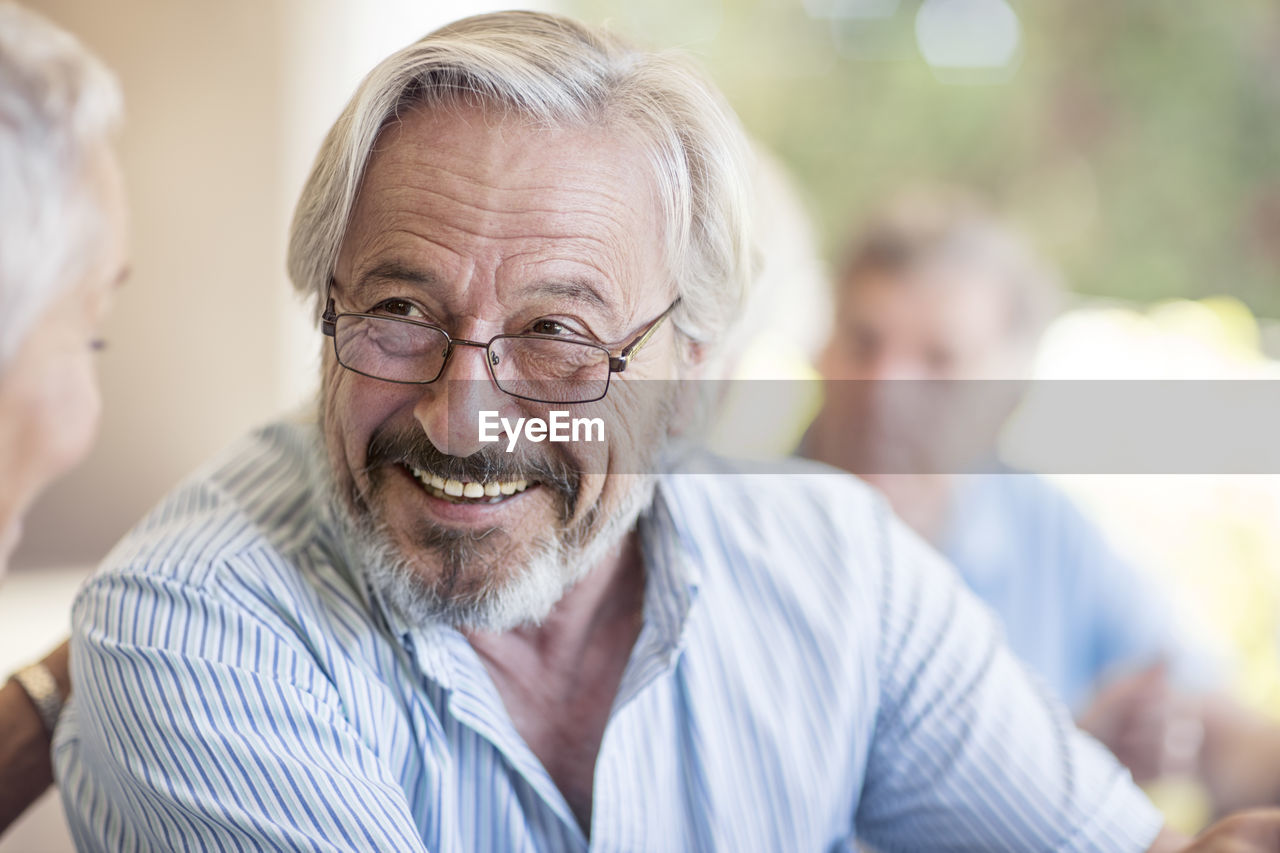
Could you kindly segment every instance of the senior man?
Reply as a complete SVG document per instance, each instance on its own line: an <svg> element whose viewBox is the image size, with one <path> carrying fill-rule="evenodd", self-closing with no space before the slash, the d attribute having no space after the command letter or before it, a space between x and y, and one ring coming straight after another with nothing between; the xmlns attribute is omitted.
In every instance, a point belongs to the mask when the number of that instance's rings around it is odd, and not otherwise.
<svg viewBox="0 0 1280 853"><path fill-rule="evenodd" d="M935 556L851 479L799 463L792 477L745 473L703 460L695 473L648 474L687 407L676 396L732 316L750 269L740 131L715 94L677 60L640 52L563 17L505 12L451 24L390 58L369 75L326 140L295 215L289 268L296 286L319 299L326 337L319 418L263 429L178 491L125 539L78 598L72 651L77 695L55 752L74 833L84 849L641 850L830 850L861 837L883 849L1171 849L1159 817L1113 760L1023 675L991 621ZM608 413L604 443L525 444L518 454L479 440L479 412L540 418L548 404ZM1275 817L1256 816L1218 830L1222 837L1275 831Z"/></svg>

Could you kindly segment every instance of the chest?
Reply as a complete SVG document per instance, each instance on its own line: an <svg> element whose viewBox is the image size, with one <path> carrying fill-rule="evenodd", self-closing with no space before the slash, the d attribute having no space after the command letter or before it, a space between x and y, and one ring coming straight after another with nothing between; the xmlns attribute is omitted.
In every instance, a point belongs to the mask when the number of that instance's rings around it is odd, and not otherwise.
<svg viewBox="0 0 1280 853"><path fill-rule="evenodd" d="M550 691L521 689L510 684L499 689L516 730L541 763L564 797L584 831L589 830L596 763L612 700L598 683L590 686L576 685L559 695L552 695Z"/></svg>
<svg viewBox="0 0 1280 853"><path fill-rule="evenodd" d="M397 775L429 849L453 853L495 849L532 853L536 850L835 850L851 831L864 758L859 742L874 726L874 702L846 690L816 696L810 681L796 661L758 672L767 647L740 638L720 655L694 641L674 668L605 691L597 679L563 683L545 691L510 682L503 697L477 667L475 678L446 689L429 683L407 703L403 719L393 715L363 726ZM862 678L825 679L847 688Z"/></svg>
<svg viewBox="0 0 1280 853"><path fill-rule="evenodd" d="M619 632L574 661L542 665L531 661L522 668L490 667L490 674L515 729L543 766L564 797L584 832L589 832L597 757L635 636Z"/></svg>

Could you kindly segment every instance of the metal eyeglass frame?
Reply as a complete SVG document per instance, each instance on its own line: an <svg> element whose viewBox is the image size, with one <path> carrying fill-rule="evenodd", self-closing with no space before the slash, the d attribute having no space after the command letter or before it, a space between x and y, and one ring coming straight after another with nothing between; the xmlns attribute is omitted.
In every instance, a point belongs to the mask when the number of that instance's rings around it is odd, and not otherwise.
<svg viewBox="0 0 1280 853"><path fill-rule="evenodd" d="M326 308L322 315L321 329L324 335L333 338L335 358L343 368L367 377L397 384L422 385L434 383L443 374L454 351L455 345L477 347L485 350L485 359L491 378L498 389L511 396L533 402L572 405L591 403L602 399L607 395L613 374L624 372L632 359L649 340L661 324L681 302L682 298L678 297L659 315L651 321L615 356L604 345L582 341L570 341L554 336L528 333L495 335L487 343L452 337L444 328L434 324L402 317L354 312L337 313L335 302L327 287L326 294ZM584 400L570 401L550 401L514 393L505 389L494 372L494 354L491 347L494 342L506 339L525 339L553 341L598 349L607 355L609 369L602 392L599 396ZM447 343L444 357L436 376L426 380L402 380L388 379L351 368L342 362L337 349L336 326L338 319L346 316L403 323L434 330L443 335Z"/></svg>

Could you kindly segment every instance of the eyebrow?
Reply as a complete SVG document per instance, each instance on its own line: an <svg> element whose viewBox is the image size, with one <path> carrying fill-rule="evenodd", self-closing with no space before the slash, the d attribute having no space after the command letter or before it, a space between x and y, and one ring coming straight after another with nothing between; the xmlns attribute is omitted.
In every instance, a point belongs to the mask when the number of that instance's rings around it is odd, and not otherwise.
<svg viewBox="0 0 1280 853"><path fill-rule="evenodd" d="M396 261L385 261L375 266L360 277L360 284L364 285L374 280L396 281L419 285L430 285L438 283L438 277L433 273L427 272Z"/></svg>
<svg viewBox="0 0 1280 853"><path fill-rule="evenodd" d="M617 315L614 307L605 299L592 281L583 278L545 280L533 283L529 289L531 293L569 300L593 307L612 315Z"/></svg>
<svg viewBox="0 0 1280 853"><path fill-rule="evenodd" d="M584 277L573 277L542 280L529 285L527 293L567 300L598 309L613 319L617 319L618 311L602 294L594 281ZM386 281L401 282L421 286L432 286L441 282L437 275L397 261L392 260L379 263L360 277L360 284L365 285L373 281Z"/></svg>

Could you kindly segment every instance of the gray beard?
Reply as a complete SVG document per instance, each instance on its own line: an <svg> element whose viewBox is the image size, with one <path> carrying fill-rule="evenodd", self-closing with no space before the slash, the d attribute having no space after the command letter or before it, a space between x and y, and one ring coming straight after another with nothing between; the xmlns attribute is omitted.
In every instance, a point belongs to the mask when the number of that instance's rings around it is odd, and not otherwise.
<svg viewBox="0 0 1280 853"><path fill-rule="evenodd" d="M415 538L430 544L411 557L398 545L392 531L341 484L330 463L323 431L325 404L322 391L318 449L325 509L328 523L338 538L337 547L358 581L361 577L382 600L410 625L446 624L456 629L500 633L520 627L540 625L569 590L621 543L653 500L658 477L653 473L664 468L680 444L665 433L643 452L636 469L645 473L608 475L632 480L616 499L616 507L592 506L576 523L558 517L550 528L527 544L509 543L507 548L498 547L505 531L459 532L436 526ZM671 424L678 408L675 396L666 397L654 418L657 425ZM415 566L425 557L439 560L438 571L430 578Z"/></svg>
<svg viewBox="0 0 1280 853"><path fill-rule="evenodd" d="M640 515L652 502L657 481L653 474L633 475L635 482L624 492L615 511L602 513L599 506L593 507L581 521L535 538L520 555L507 553L500 558L518 562L503 572L490 572L484 582L465 595L452 592L453 580L468 572L482 571L481 539L501 533L441 535L434 553L445 568L434 583L423 577L389 531L369 514L351 509L327 464L327 518L337 534L339 548L357 577L362 577L390 608L411 625L445 624L456 629L499 633L542 623L564 594L605 558L634 527Z"/></svg>

